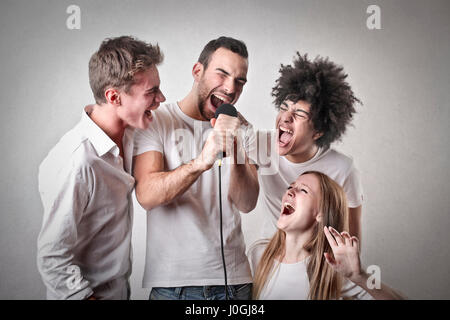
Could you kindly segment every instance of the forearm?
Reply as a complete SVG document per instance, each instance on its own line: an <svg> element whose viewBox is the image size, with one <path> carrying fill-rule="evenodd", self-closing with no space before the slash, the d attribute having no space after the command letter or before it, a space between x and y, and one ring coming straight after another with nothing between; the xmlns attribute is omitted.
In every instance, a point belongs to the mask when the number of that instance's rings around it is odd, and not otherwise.
<svg viewBox="0 0 450 320"><path fill-rule="evenodd" d="M70 168L65 171L61 171L60 176L56 178L52 176L43 176L40 180L39 188L44 209L43 221L37 242L37 264L38 270L48 291L48 299L84 299L92 295L93 291L88 280L84 276L80 266L74 265L74 250L78 237L78 225L83 216L90 197L88 187L90 179L84 180L79 180L77 171Z"/></svg>
<svg viewBox="0 0 450 320"><path fill-rule="evenodd" d="M72 240L75 236L72 231L74 228L67 227L70 223L70 219L61 220L62 213L52 219L45 219L44 224L41 230L38 241L37 260L38 269L41 275L42 279L48 290L50 299L85 299L94 293L90 287L90 283L83 275L80 267L74 264L72 250L73 244Z"/></svg>
<svg viewBox="0 0 450 320"><path fill-rule="evenodd" d="M254 165L249 164L247 157L245 160L245 164L231 164L231 171L229 191L229 198L241 212L248 213L256 207L259 191L259 186L256 168Z"/></svg>
<svg viewBox="0 0 450 320"><path fill-rule="evenodd" d="M38 269L41 275L42 280L48 290L50 299L74 300L83 300L93 295L93 291L90 284L82 274L79 267L71 262L64 262L62 257L38 256Z"/></svg>
<svg viewBox="0 0 450 320"><path fill-rule="evenodd" d="M149 210L158 206L166 204L172 201L185 192L198 178L203 173L203 169L197 164L196 160L191 160L189 163L182 165L171 171L148 173L143 180L137 180L136 189L136 195L138 201L144 209Z"/></svg>
<svg viewBox="0 0 450 320"><path fill-rule="evenodd" d="M359 240L361 247L362 235L362 229L361 225L362 225L361 221L362 213L362 206L358 206L360 207L353 208L349 208L349 232L352 236L356 236Z"/></svg>
<svg viewBox="0 0 450 320"><path fill-rule="evenodd" d="M380 283L380 288L369 288L367 284L370 276L365 272L361 273L361 274L350 280L354 283L362 288L368 293L376 300L402 300L407 298L400 293L381 282Z"/></svg>

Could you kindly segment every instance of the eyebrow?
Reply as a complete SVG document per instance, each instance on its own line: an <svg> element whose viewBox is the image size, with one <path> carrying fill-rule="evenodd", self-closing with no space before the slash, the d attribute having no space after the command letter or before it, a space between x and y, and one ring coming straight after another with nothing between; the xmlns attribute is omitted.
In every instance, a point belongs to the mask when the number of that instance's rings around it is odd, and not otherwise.
<svg viewBox="0 0 450 320"><path fill-rule="evenodd" d="M160 89L159 88L159 86L154 86L154 87L147 89L146 92L150 92L156 90Z"/></svg>
<svg viewBox="0 0 450 320"><path fill-rule="evenodd" d="M314 194L315 194L313 190L307 185L303 183L299 183L301 184L298 186L302 186L307 188L309 192L313 193ZM294 182L290 184L289 187L294 187L295 183L296 182Z"/></svg>
<svg viewBox="0 0 450 320"><path fill-rule="evenodd" d="M306 113L304 114L310 115L310 113L302 109L296 109L295 112L299 112L297 111L301 112Z"/></svg>
<svg viewBox="0 0 450 320"><path fill-rule="evenodd" d="M227 75L228 76L230 76L230 73L221 68L216 68L216 70L221 72ZM247 82L247 79L244 77L237 77L239 78L235 78L240 81Z"/></svg>
<svg viewBox="0 0 450 320"><path fill-rule="evenodd" d="M310 115L310 113L302 109L297 109L293 112L302 112L308 115ZM289 110L289 107L286 102L282 102L282 105L286 106Z"/></svg>
<svg viewBox="0 0 450 320"><path fill-rule="evenodd" d="M312 189L307 185L303 183L300 184L300 185L305 187L309 189L310 190Z"/></svg>

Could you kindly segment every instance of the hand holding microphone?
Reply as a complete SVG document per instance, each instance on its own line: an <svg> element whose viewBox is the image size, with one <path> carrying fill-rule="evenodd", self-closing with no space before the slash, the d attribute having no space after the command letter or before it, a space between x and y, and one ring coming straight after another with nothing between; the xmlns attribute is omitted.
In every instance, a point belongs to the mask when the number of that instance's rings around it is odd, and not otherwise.
<svg viewBox="0 0 450 320"><path fill-rule="evenodd" d="M197 160L201 162L204 170L210 169L214 164L218 157L220 158L231 155L234 147L235 138L242 122L239 120L236 108L230 104L223 104L216 109L215 117L210 120L214 129L209 136L204 146L202 151Z"/></svg>
<svg viewBox="0 0 450 320"><path fill-rule="evenodd" d="M223 104L218 107L215 113L215 117L210 120L216 136L219 150L221 148L222 152L218 151L218 157L221 158L232 155L234 148L234 144L237 133L241 124L240 120L238 118L238 113L236 109L233 105L229 104Z"/></svg>

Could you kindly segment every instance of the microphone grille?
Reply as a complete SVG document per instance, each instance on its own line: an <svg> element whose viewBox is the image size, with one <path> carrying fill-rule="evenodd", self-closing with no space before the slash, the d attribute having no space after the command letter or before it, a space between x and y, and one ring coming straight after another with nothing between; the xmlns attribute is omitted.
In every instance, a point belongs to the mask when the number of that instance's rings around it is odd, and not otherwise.
<svg viewBox="0 0 450 320"><path fill-rule="evenodd" d="M235 107L231 104L227 104L227 103L219 106L215 112L215 118L216 118L221 114L225 114L233 117L237 117L237 111Z"/></svg>

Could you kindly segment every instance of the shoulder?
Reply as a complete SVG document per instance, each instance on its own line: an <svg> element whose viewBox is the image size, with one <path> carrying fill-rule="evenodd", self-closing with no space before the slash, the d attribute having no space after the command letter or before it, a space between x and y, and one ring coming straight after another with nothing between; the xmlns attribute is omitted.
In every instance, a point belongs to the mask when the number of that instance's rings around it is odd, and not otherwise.
<svg viewBox="0 0 450 320"><path fill-rule="evenodd" d="M146 129L135 129L135 141L140 141L141 139L152 138L156 135L160 136L164 136L168 132L169 132L174 125L174 122L179 118L175 108L177 107L176 103L162 105L158 108L152 112L153 118L148 128Z"/></svg>
<svg viewBox="0 0 450 320"><path fill-rule="evenodd" d="M353 158L333 148L329 148L329 149L323 151L323 153L320 158L321 159L334 161L340 164L341 165L352 166L353 164Z"/></svg>
<svg viewBox="0 0 450 320"><path fill-rule="evenodd" d="M176 108L178 108L177 104L175 103L168 103L162 105L152 112L154 113L154 119L156 122L160 122L169 121L174 117L176 117Z"/></svg>
<svg viewBox="0 0 450 320"><path fill-rule="evenodd" d="M352 173L355 169L354 161L352 157L345 154L332 148L330 148L323 151L316 161L316 165L322 166L325 172L326 173L333 177L332 178L336 177L345 178Z"/></svg>
<svg viewBox="0 0 450 320"><path fill-rule="evenodd" d="M76 127L66 133L50 151L40 165L39 170L39 174L40 178L44 178L55 179L61 176L74 175L89 171L92 164L95 160L96 154L93 147L87 138L81 133L78 127Z"/></svg>

